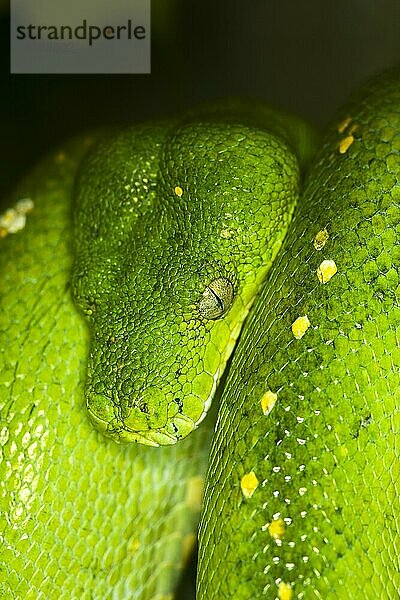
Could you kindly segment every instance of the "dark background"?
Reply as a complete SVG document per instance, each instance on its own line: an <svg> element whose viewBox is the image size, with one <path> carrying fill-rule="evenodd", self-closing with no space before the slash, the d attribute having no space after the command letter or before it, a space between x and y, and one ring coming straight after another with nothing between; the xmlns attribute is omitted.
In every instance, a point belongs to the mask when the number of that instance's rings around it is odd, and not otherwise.
<svg viewBox="0 0 400 600"><path fill-rule="evenodd" d="M117 122L131 122L175 111L206 98L235 94L261 97L277 105L301 114L319 126L324 126L338 106L364 78L382 68L400 62L400 0L201 0L152 0L152 75L9 75L9 25L7 5L0 14L0 108L2 117L0 145L0 195L12 187L22 173L52 147L66 136L101 125Z"/></svg>
<svg viewBox="0 0 400 600"><path fill-rule="evenodd" d="M360 82L380 69L400 63L400 0L197 0L152 0L152 75L9 75L9 22L7 4L0 0L0 103L1 125L0 148L0 195L4 195L16 182L22 173L65 137L100 125L130 122L174 112L205 99L229 95L255 96L300 114L322 129L339 105ZM191 592L183 591L180 598L187 600L194 597Z"/></svg>

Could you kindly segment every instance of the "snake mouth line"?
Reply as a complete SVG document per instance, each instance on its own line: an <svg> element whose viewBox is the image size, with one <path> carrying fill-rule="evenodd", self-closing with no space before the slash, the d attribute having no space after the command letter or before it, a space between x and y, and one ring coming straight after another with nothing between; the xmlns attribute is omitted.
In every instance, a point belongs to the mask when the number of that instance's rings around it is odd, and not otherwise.
<svg viewBox="0 0 400 600"><path fill-rule="evenodd" d="M181 412L176 413L168 419L160 426L151 427L144 420L140 427L135 427L127 423L127 419L122 418L116 406L106 415L99 414L96 403L91 404L87 398L87 408L90 419L96 428L106 436L118 443L132 443L134 442L153 447L172 445L186 437L197 428L207 415L209 409L217 387L220 376L220 369L214 374L212 388L207 398L204 402L201 414L195 419Z"/></svg>
<svg viewBox="0 0 400 600"><path fill-rule="evenodd" d="M119 417L114 418L110 422L106 422L97 415L88 407L89 418L98 430L108 437L119 443L130 443L134 442L148 446L169 446L181 440L194 431L205 417L211 404L212 398L214 394L214 390L206 400L202 414L196 422L189 417L183 414L176 414L173 419L162 427L151 429L135 430L130 427Z"/></svg>
<svg viewBox="0 0 400 600"><path fill-rule="evenodd" d="M120 443L127 443L134 442L149 446L157 447L161 446L172 445L185 437L195 429L197 425L192 419L184 415L176 415L172 421L163 427L153 429L149 429L141 431L136 431L130 428L121 420L116 427L113 423L109 424L104 434Z"/></svg>
<svg viewBox="0 0 400 600"><path fill-rule="evenodd" d="M194 421L184 415L176 415L170 423L160 428L136 430L128 426L120 417L116 417L108 422L100 418L88 407L89 418L95 426L98 431L118 443L131 443L136 442L144 445L157 447L159 446L172 445L195 429L195 425ZM178 431L182 431L181 435Z"/></svg>

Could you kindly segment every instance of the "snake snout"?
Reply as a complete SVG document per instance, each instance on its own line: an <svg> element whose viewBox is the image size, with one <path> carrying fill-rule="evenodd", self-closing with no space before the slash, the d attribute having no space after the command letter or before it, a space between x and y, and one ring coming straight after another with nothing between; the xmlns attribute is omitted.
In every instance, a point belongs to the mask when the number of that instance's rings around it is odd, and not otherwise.
<svg viewBox="0 0 400 600"><path fill-rule="evenodd" d="M90 418L98 430L118 443L135 442L153 446L170 445L187 436L195 427L195 422L181 412L179 404L169 398L161 388L156 386L150 386L142 391L132 402L128 408L100 394L92 393L87 394L87 407Z"/></svg>

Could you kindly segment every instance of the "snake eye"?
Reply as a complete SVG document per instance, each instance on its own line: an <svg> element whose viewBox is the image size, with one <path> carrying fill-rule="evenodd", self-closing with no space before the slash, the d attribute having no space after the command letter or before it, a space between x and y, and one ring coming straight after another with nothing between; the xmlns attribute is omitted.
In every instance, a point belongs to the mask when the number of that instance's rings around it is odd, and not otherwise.
<svg viewBox="0 0 400 600"><path fill-rule="evenodd" d="M234 288L232 283L227 279L222 277L211 281L204 291L199 304L199 311L202 317L212 320L219 319L227 312L231 305L234 297Z"/></svg>

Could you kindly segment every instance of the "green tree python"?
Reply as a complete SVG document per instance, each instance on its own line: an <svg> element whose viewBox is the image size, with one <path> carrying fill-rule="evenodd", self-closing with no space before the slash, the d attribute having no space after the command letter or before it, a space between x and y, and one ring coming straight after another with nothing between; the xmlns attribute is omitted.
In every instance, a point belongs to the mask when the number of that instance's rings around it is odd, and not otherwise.
<svg viewBox="0 0 400 600"><path fill-rule="evenodd" d="M0 315L1 501L0 597L7 599L172 599L180 573L194 545L200 512L197 594L198 599L342 600L395 600L399 591L399 463L398 459L400 334L399 281L400 239L400 76L396 71L371 81L339 112L313 158L316 135L299 119L251 101L218 102L187 112L180 118L150 122L69 141L37 166L12 194L0 218L1 311ZM217 389L223 389L220 405L207 412Z"/></svg>

